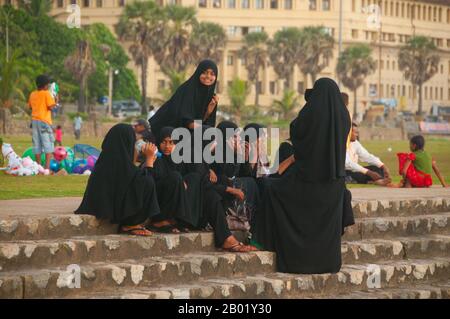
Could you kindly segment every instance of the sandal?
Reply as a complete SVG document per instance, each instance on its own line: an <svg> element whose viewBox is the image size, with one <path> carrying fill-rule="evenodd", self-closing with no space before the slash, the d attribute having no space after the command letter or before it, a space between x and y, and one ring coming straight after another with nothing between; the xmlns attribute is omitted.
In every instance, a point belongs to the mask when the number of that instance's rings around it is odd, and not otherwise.
<svg viewBox="0 0 450 319"><path fill-rule="evenodd" d="M233 252L238 253L242 252L243 253L255 251L259 251L258 250L256 247L249 245L245 245L241 242L238 243L230 247L224 248L226 247L222 247L223 250L229 252Z"/></svg>
<svg viewBox="0 0 450 319"><path fill-rule="evenodd" d="M124 230L122 226L118 234L125 234L137 236L142 236L147 237L153 235L153 233L144 227L142 226L139 227L131 228L127 230Z"/></svg>
<svg viewBox="0 0 450 319"><path fill-rule="evenodd" d="M158 227L153 225L149 225L151 226L147 226L147 229L154 232L172 234L179 234L181 233L179 229L176 227L172 225L167 225Z"/></svg>

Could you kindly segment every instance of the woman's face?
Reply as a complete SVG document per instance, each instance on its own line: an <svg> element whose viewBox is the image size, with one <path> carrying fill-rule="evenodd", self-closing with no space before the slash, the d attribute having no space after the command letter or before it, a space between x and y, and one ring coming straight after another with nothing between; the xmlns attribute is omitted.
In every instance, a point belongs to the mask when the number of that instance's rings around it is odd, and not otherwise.
<svg viewBox="0 0 450 319"><path fill-rule="evenodd" d="M174 142L173 141L170 137L166 137L160 144L160 150L163 154L167 156L171 154L175 146Z"/></svg>
<svg viewBox="0 0 450 319"><path fill-rule="evenodd" d="M206 69L200 76L200 81L203 85L208 86L210 86L214 84L216 80L216 75L212 69Z"/></svg>

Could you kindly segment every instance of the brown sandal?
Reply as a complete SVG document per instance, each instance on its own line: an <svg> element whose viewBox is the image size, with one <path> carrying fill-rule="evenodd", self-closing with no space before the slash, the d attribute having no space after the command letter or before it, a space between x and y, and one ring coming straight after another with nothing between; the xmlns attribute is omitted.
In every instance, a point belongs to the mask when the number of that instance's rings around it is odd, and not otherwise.
<svg viewBox="0 0 450 319"><path fill-rule="evenodd" d="M128 229L126 230L122 227L120 231L121 234L127 234L131 235L148 237L153 235L153 233L144 227L140 226L142 227L137 227Z"/></svg>
<svg viewBox="0 0 450 319"><path fill-rule="evenodd" d="M259 251L258 250L256 247L249 245L245 245L241 242L238 243L230 247L225 248L224 246L222 249L228 252L233 252L238 253L242 252L243 253L255 251Z"/></svg>

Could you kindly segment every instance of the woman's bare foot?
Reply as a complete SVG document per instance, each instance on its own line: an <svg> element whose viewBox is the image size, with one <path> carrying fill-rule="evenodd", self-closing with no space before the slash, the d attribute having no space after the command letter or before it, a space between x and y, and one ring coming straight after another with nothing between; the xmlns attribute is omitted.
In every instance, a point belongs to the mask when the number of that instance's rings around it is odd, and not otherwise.
<svg viewBox="0 0 450 319"><path fill-rule="evenodd" d="M154 230L161 229L161 231L165 233L169 232L172 233L177 234L181 233L180 230L173 225L170 220L162 220L164 221L156 222L152 223Z"/></svg>

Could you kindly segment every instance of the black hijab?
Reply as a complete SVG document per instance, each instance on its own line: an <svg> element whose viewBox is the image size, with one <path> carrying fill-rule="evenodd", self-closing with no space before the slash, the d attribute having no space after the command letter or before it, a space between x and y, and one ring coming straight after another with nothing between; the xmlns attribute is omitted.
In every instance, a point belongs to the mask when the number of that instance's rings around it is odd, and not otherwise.
<svg viewBox="0 0 450 319"><path fill-rule="evenodd" d="M294 147L296 163L300 178L304 181L314 182L319 181L329 181L345 177L346 140L351 126L350 119L348 111L343 102L340 91L336 83L332 80L328 78L322 78L316 81L307 102L297 117L290 125L290 137Z"/></svg>
<svg viewBox="0 0 450 319"><path fill-rule="evenodd" d="M102 144L102 151L95 165L94 171L89 178L86 190L81 204L75 213L86 213L95 215L98 218L110 220L113 223L121 223L121 221L138 213L144 209L145 196L149 189L149 182L139 169L133 163L134 147L136 138L133 128L127 124L117 124L110 129L105 138Z"/></svg>
<svg viewBox="0 0 450 319"><path fill-rule="evenodd" d="M181 127L185 127L195 120L201 120L203 123L203 118L207 110L207 107L214 95L218 74L218 69L216 64L210 60L203 60L198 66L193 75L177 89L173 96L165 103L161 107L149 121L153 132L157 135L163 126L171 126L176 128ZM216 76L216 80L212 85L208 86L203 85L200 81L200 75L208 69L212 69ZM217 106L215 110L203 124L211 126L215 126Z"/></svg>
<svg viewBox="0 0 450 319"><path fill-rule="evenodd" d="M238 174L240 166L237 159L237 155L233 149L231 149L227 142L227 129L232 129L237 133L238 126L234 123L230 121L223 121L217 125L217 129L221 131L223 137L222 141L222 145L217 144L217 147L222 147L222 155L220 159L219 157L220 162L214 163L213 168L217 175L223 175L229 178L235 177ZM227 161L227 154L233 154L233 161L231 162Z"/></svg>
<svg viewBox="0 0 450 319"><path fill-rule="evenodd" d="M158 149L159 148L161 143L162 143L165 138L170 137L171 137L172 133L174 130L174 128L169 126L167 126L162 128L157 136L157 141L156 139L157 145Z"/></svg>

